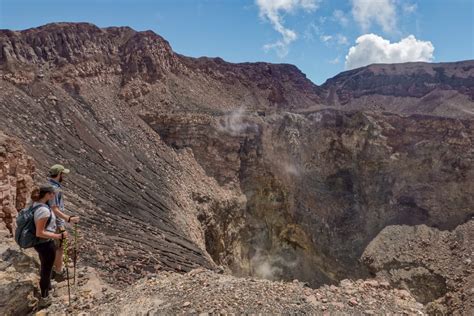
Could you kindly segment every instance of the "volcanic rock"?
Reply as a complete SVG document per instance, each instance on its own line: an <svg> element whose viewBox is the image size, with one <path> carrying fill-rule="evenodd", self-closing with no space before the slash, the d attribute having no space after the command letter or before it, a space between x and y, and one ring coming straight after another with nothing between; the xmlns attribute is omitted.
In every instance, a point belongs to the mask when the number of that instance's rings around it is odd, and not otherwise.
<svg viewBox="0 0 474 316"><path fill-rule="evenodd" d="M33 159L26 155L18 140L9 137L0 130L0 205L1 209L0 216L1 220L12 234L15 227L15 220L18 210L25 207L29 197L33 183L32 177L34 170Z"/></svg>
<svg viewBox="0 0 474 316"><path fill-rule="evenodd" d="M472 266L466 265L464 261L474 259L474 220L470 220L452 231L443 231L423 225L415 226L388 226L370 243L363 254L362 259L369 267L373 273L389 280L394 286L407 288L421 303L428 304L428 309L433 313L442 312L447 305L447 313L464 315L474 311L474 296L465 294L474 286L474 270Z"/></svg>

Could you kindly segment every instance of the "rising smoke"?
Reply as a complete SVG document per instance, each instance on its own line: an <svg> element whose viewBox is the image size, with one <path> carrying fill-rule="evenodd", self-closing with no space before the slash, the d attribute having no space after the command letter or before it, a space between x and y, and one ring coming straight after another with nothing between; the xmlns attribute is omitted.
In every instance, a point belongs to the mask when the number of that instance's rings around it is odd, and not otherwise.
<svg viewBox="0 0 474 316"><path fill-rule="evenodd" d="M258 126L253 123L246 122L244 118L245 109L241 107L234 110L230 113L221 118L218 124L218 130L232 135L233 136L238 136L250 130L257 130Z"/></svg>
<svg viewBox="0 0 474 316"><path fill-rule="evenodd" d="M271 280L278 280L283 279L284 269L289 269L293 268L297 266L297 259L293 260L288 260L277 254L270 254L266 253L261 249L257 249L256 254L250 259L250 263L252 270L254 276L261 278Z"/></svg>

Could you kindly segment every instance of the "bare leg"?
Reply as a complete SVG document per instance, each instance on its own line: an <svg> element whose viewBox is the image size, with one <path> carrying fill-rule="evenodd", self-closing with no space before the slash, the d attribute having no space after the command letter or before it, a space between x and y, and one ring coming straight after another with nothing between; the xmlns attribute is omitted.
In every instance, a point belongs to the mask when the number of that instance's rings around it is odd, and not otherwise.
<svg viewBox="0 0 474 316"><path fill-rule="evenodd" d="M55 260L54 265L54 269L56 272L60 272L62 271L63 263L63 250L62 245L58 247L57 246Z"/></svg>

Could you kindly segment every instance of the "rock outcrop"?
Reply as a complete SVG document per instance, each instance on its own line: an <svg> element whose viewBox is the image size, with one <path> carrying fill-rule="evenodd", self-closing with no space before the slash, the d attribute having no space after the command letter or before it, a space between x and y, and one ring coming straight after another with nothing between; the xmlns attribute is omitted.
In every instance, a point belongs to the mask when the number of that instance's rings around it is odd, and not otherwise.
<svg viewBox="0 0 474 316"><path fill-rule="evenodd" d="M33 184L33 176L34 170L33 159L27 155L21 146L19 141L7 136L0 131L0 204L1 208L0 219L12 233L15 225L15 219L18 211L27 205Z"/></svg>
<svg viewBox="0 0 474 316"><path fill-rule="evenodd" d="M116 315L138 315L137 310L143 313L158 314L175 314L179 313L192 314L208 313L213 314L279 314L283 312L293 314L361 314L372 315L381 313L410 314L424 314L424 308L422 304L418 303L407 291L390 289L387 282L380 282L376 280L358 281L343 280L339 286L325 286L316 290L306 287L303 283L296 280L291 283L274 282L248 278L238 278L227 275L221 275L202 270L194 270L184 275L173 273L168 273L142 281L127 291L103 301L91 310L91 314L112 313ZM117 304L118 300L123 303Z"/></svg>
<svg viewBox="0 0 474 316"><path fill-rule="evenodd" d="M474 220L471 220L452 231L443 231L423 225L417 226L390 226L385 228L369 245L361 258L369 267L372 272L389 280L394 286L404 288L412 293L421 302L426 304L429 312L435 314L450 314L467 315L474 310Z"/></svg>
<svg viewBox="0 0 474 316"><path fill-rule="evenodd" d="M33 310L39 294L37 286L39 265L34 250L21 251L12 237L15 227L15 220L18 210L26 206L33 186L34 164L32 157L28 156L18 140L3 134L0 130L0 204L1 208L0 219L0 312L5 315L24 315Z"/></svg>
<svg viewBox="0 0 474 316"><path fill-rule="evenodd" d="M39 279L38 275L39 265L34 250L22 251L16 244L4 224L0 221L0 312L4 315L26 315L33 310L38 301L39 294L38 283Z"/></svg>

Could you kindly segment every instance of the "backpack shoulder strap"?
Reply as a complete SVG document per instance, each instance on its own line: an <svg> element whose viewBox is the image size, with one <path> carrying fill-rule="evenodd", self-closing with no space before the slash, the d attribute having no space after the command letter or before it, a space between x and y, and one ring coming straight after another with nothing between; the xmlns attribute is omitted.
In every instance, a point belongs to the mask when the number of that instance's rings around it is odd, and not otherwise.
<svg viewBox="0 0 474 316"><path fill-rule="evenodd" d="M30 208L33 215L35 211L41 207L47 207L50 212L50 215L46 223L45 227L47 227L50 223L52 219L52 211L48 204L39 204L33 207L32 205L31 208Z"/></svg>
<svg viewBox="0 0 474 316"><path fill-rule="evenodd" d="M38 209L44 205L41 204L39 204L35 206L31 205L29 209L33 214L37 209Z"/></svg>
<svg viewBox="0 0 474 316"><path fill-rule="evenodd" d="M48 219L45 227L47 227L50 223L52 219L53 214L52 216L53 211L52 210L49 206L50 205L46 205L50 212L50 215Z"/></svg>

